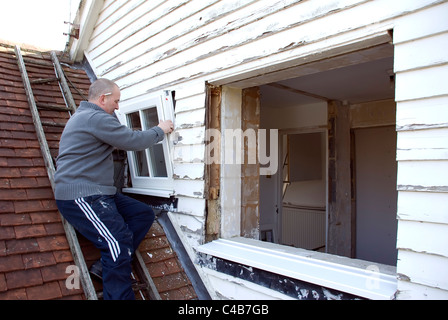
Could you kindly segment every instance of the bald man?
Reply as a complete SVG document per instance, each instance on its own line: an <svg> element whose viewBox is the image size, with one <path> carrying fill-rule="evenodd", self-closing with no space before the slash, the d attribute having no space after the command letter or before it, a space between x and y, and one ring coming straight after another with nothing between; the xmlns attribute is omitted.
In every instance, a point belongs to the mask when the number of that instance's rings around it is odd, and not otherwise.
<svg viewBox="0 0 448 320"><path fill-rule="evenodd" d="M113 112L119 108L120 90L115 83L107 79L98 79L89 88L88 101L82 101L78 109L67 123L61 137L55 177L55 198L59 211L71 225L100 249L101 255L99 270L102 276L104 300L131 300L135 298L132 288L131 275L131 263L133 255L154 221L154 213L149 206L117 192L114 182L114 166L112 153L115 148L128 151L144 150L164 139L165 134L172 132L173 124L171 120L161 121L159 125L145 131L135 131L121 124Z"/></svg>

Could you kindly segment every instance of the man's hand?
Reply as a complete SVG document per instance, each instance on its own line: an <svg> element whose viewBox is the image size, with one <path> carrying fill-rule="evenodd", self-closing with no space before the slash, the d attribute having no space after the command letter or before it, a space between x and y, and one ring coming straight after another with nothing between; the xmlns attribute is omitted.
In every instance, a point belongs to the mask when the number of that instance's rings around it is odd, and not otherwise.
<svg viewBox="0 0 448 320"><path fill-rule="evenodd" d="M170 133L174 130L174 126L172 121L170 120L163 120L165 121L161 121L158 126L165 132L163 133Z"/></svg>

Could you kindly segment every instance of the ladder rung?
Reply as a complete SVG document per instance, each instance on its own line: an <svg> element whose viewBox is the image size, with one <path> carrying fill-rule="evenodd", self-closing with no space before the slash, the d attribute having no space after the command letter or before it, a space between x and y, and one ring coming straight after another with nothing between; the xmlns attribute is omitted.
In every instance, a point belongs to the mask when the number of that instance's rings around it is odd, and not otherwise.
<svg viewBox="0 0 448 320"><path fill-rule="evenodd" d="M58 78L57 77L53 77L51 78L42 78L31 80L29 81L34 84L46 83L56 81L58 81Z"/></svg>
<svg viewBox="0 0 448 320"><path fill-rule="evenodd" d="M66 124L64 123L49 122L41 121L41 124L44 126L60 127L65 127Z"/></svg>
<svg viewBox="0 0 448 320"><path fill-rule="evenodd" d="M54 110L59 111L69 111L72 109L69 109L65 106L55 105L53 104L37 103L36 104L38 108Z"/></svg>
<svg viewBox="0 0 448 320"><path fill-rule="evenodd" d="M132 285L132 289L135 291L143 290L147 290L148 286L147 284L143 283L137 283Z"/></svg>
<svg viewBox="0 0 448 320"><path fill-rule="evenodd" d="M27 64L31 64L44 66L53 67L53 63L49 62L39 61L27 58L23 58L23 61Z"/></svg>
<svg viewBox="0 0 448 320"><path fill-rule="evenodd" d="M140 291L147 291L148 289L148 288L147 284L143 283L135 282L137 283L132 284L132 291L133 289L134 293ZM103 299L104 297L103 291L101 290L99 291L97 291L96 294L98 299ZM152 297L147 297L150 298Z"/></svg>

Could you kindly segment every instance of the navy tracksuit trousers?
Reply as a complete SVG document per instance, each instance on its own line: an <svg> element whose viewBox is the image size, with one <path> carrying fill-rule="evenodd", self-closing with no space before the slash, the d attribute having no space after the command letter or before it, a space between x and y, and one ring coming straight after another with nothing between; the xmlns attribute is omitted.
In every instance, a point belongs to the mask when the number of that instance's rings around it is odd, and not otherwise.
<svg viewBox="0 0 448 320"><path fill-rule="evenodd" d="M132 290L131 273L131 262L135 251L153 223L155 216L153 210L147 205L125 195L118 193L114 195L97 195L71 200L56 200L58 209L67 221L79 232L101 250L103 289L104 299L111 300L129 300L136 299Z"/></svg>

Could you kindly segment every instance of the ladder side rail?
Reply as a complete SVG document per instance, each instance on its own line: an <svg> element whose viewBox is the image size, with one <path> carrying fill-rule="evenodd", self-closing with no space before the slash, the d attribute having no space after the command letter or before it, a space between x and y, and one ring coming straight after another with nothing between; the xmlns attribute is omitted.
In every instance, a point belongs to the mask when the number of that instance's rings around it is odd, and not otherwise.
<svg viewBox="0 0 448 320"><path fill-rule="evenodd" d="M161 300L161 297L149 272L147 269L142 256L140 252L137 248L137 250L135 250L135 257L137 261L136 262L138 263L137 267L141 270L138 270L139 272L140 279L144 281L145 282L147 286L147 290L151 300Z"/></svg>
<svg viewBox="0 0 448 320"><path fill-rule="evenodd" d="M43 156L48 175L53 192L54 192L54 179L55 169L40 118L29 79L28 76L23 58L19 46L14 46L18 64L21 74L30 108L38 139ZM61 216L61 219L64 227L72 254L76 264L80 269L80 279L87 299L92 300L96 300L97 296L90 277L88 271L74 228Z"/></svg>
<svg viewBox="0 0 448 320"><path fill-rule="evenodd" d="M37 136L41 150L44 159L44 163L47 170L48 177L49 177L52 189L54 190L54 179L55 169L53 164L51 155L42 125L33 93L20 49L18 46L15 46L15 52L25 89L27 98L30 108L34 125L36 129Z"/></svg>
<svg viewBox="0 0 448 320"><path fill-rule="evenodd" d="M55 52L51 50L51 58L53 62L56 72L57 77L58 77L62 92L65 99L66 103L68 106L73 112L76 111L76 104L74 100L71 92L69 88L63 71L58 58L57 57Z"/></svg>

